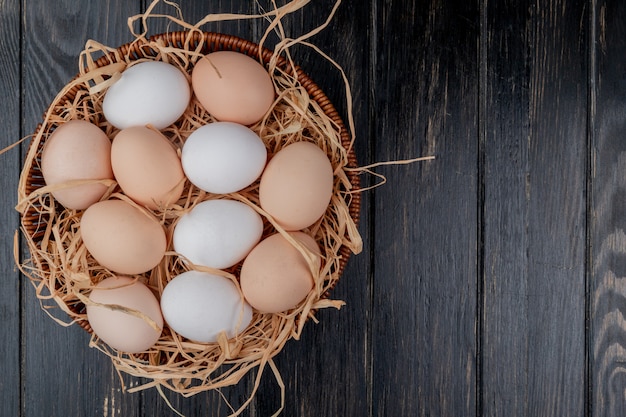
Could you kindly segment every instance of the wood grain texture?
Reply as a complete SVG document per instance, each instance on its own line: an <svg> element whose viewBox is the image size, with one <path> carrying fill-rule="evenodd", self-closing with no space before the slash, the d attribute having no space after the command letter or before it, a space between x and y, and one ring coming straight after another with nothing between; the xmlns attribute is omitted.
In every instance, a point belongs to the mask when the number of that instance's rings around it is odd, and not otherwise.
<svg viewBox="0 0 626 417"><path fill-rule="evenodd" d="M626 5L623 1L594 1L596 22L594 36L597 48L594 58L596 72L593 78L595 88L592 92L595 99L595 121L593 133L594 167L592 180L593 210L593 232L591 238L592 258L591 341L593 396L592 415L597 416L617 416L626 414L626 217L626 143L625 139L626 125Z"/></svg>
<svg viewBox="0 0 626 417"><path fill-rule="evenodd" d="M310 40L344 67L353 92L359 162L363 164L435 154L435 161L375 169L389 180L383 187L364 193L360 229L365 241L364 253L351 259L332 296L348 303L340 310L318 311L319 324L307 323L300 341L290 341L275 360L286 388L284 416L553 416L618 417L626 415L626 109L626 2L619 0L389 0L355 2L343 1L329 27ZM78 416L176 416L155 390L126 394L108 358L88 346L89 336L77 326L59 327L40 309L31 285L14 269L12 256L13 234L18 225L14 196L24 147L0 155L0 188L7 196L0 201L0 355L2 362L0 416ZM131 40L126 18L145 9L150 1L0 0L0 148L32 133L53 96L77 72L78 54L90 37L113 47ZM343 115L346 109L341 76L311 49L300 46L293 51L295 61L320 85ZM165 392L174 407L188 417L228 415L231 410L217 391L188 398ZM193 22L210 13L256 11L254 0L220 0L211 2L179 1L184 19ZM315 0L283 21L287 34L295 37L324 22L334 2ZM256 397L243 416L271 416L280 403L279 387L267 369ZM259 41L268 22L260 20L208 24L205 29ZM253 386L254 374L221 393L235 408L245 401ZM156 19L150 23L151 34L178 28ZM124 377L127 388L144 382ZM364 186L378 179L363 175ZM270 8L270 0L259 0L262 7Z"/></svg>
<svg viewBox="0 0 626 417"><path fill-rule="evenodd" d="M136 396L122 395L118 378L109 360L97 351L88 347L89 335L77 326L64 328L54 323L40 308L32 286L24 279L22 320L23 326L22 342L24 347L21 360L23 377L22 394L22 413L26 416L140 416ZM118 44L131 40L126 25L127 16L139 12L139 2L134 3L123 0L102 1L77 4L71 1L57 1L52 7L49 1L30 0L24 3L22 20L24 33L23 48L24 55L23 78L23 131L32 133L41 119L43 113L54 96L78 71L78 54L83 48L87 39L97 39L105 43ZM66 316L57 309L56 316L66 321Z"/></svg>
<svg viewBox="0 0 626 417"><path fill-rule="evenodd" d="M482 375L483 413L487 416L565 416L585 415L585 216L587 88L586 84L588 56L587 39L588 10L584 1L552 1L541 2L488 1L486 11L486 68L484 161L484 249L485 253Z"/></svg>
<svg viewBox="0 0 626 417"><path fill-rule="evenodd" d="M283 416L367 416L369 411L369 345L370 272L368 264L373 248L368 232L369 218L368 214L369 194L362 195L361 225L360 231L366 243L363 253L351 258L345 272L330 297L346 301L346 305L339 311L332 309L319 311L316 316L320 323L308 322L300 340L288 343L275 360L286 387L286 405ZM356 121L356 151L359 162L363 164L373 161L368 153L375 138L369 135L368 112L371 94L368 78L370 40L364 28L368 27L371 12L367 3L344 2L328 27L310 40L336 61L345 71L350 81L354 102L353 110ZM346 103L343 81L338 71L309 47L295 47L292 51L294 59L312 79L317 81L343 117L347 126ZM310 3L302 11L285 19L285 30L288 36L296 37L306 33L324 22L330 13L333 2L323 1ZM270 416L279 400L276 383L267 374L255 405L257 416ZM368 178L363 178L365 186Z"/></svg>
<svg viewBox="0 0 626 417"><path fill-rule="evenodd" d="M374 230L370 243L373 247L372 344L372 415L407 416L473 416L476 412L476 329L477 238L478 82L479 1L429 1L378 3L375 11L372 87L374 95L370 116L374 138L375 159L380 160L401 160L417 156L436 155L436 160L409 166L390 167L379 171L388 177L388 183L374 191Z"/></svg>
<svg viewBox="0 0 626 417"><path fill-rule="evenodd" d="M320 312L319 317L322 323L334 315L343 327L337 324L327 326L310 324L301 342L294 341L291 352L288 347L278 364L287 386L287 408L283 413L289 415L314 413L318 415L358 415L367 411L367 394L364 374L366 370L364 312L369 305L367 286L361 284L368 276L362 262L356 269L357 285L344 289L343 297L356 300L352 306L344 310L353 311L352 320L342 320L338 312ZM105 372L87 369L86 374L99 380L104 378L106 383L88 393L75 393L80 399L67 408L52 408L54 416L68 409L68 415L89 414L89 407L106 415L176 415L154 389L134 394L121 394L119 383L113 375L105 374L111 367L99 352L86 352L83 363L106 367ZM252 389L254 373L237 386L222 390L226 402L217 391L185 398L173 393L165 393L174 409L188 416L204 415L221 416L231 412L227 402L236 408L246 400ZM362 21L354 20L354 9L347 9L335 19L333 32L318 36L315 44L331 54L344 54L346 58L341 64L348 70L367 72L367 50L345 55L342 45L336 43L337 32L343 32L344 37L361 44L359 25L367 25ZM334 78L327 73L337 71L330 65L315 67L322 59L310 49L294 53L295 60L311 71L312 78L320 77L329 88L329 94L340 110L345 111L342 80L338 72ZM257 11L252 3L223 1L209 4L201 3L182 3L180 11L187 22L195 22L209 13L249 13ZM286 31L296 36L322 23L330 12L332 4L310 6L305 13L298 13L285 19ZM274 412L280 404L279 389L267 369L260 392L249 410L251 415L265 416ZM264 32L268 22L260 20L225 22L208 24L202 29L232 34L257 41ZM310 384L306 377L309 372L314 379L331 380L338 375L349 377L341 386L349 398L361 398L360 401L344 402L335 385ZM65 331L56 329L36 308L33 314L38 320L30 327L33 334L45 334L55 332L51 338L60 339L56 332ZM360 111L367 112L368 100L361 97L368 93L363 76L357 72L351 79L362 89L355 91ZM74 337L69 339L73 346L53 346L64 351L84 350L88 338L79 328ZM179 29L164 19L149 19L149 34ZM62 385L49 392L44 386L35 386L32 391L42 393L42 401L61 394ZM96 31L91 37L112 46L120 44L122 40ZM31 46L40 49L54 48L57 42L65 48L70 41L62 37L54 37L43 46ZM126 29L125 20L108 22L110 32L118 31L124 33ZM154 12L177 13L172 7L162 4ZM65 59L75 64L75 57L54 53L57 61ZM26 413L36 415L42 411L36 402ZM349 348L341 350L334 348L336 337ZM337 398L321 407L318 399L324 397ZM124 377L127 386L135 386L142 382ZM367 124L361 124L360 134L367 139ZM365 142L358 157L366 155L369 148ZM359 8L362 19L368 19L367 9ZM101 10L89 13L88 17L108 13ZM59 16L49 16L51 25ZM34 346L32 350L41 354L40 347ZM322 344L327 345L328 351L320 350ZM311 369L311 362L319 364ZM59 25L68 26L66 21ZM341 287L336 290L340 296ZM86 39L84 35L76 38Z"/></svg>
<svg viewBox="0 0 626 417"><path fill-rule="evenodd" d="M20 415L20 351L21 347L20 334L20 275L14 266L13 255L13 235L19 224L19 214L11 208L16 205L16 191L20 167L20 154L19 147L0 156L0 189L4 193L0 221L0 303L0 321L1 325L0 354L2 361L0 380L0 415L5 416ZM0 126L3 126L3 132L0 136L0 149L7 147L20 138L20 63L21 53L19 46L21 32L20 25L19 1L0 2L0 75L0 90L5 98L0 101Z"/></svg>

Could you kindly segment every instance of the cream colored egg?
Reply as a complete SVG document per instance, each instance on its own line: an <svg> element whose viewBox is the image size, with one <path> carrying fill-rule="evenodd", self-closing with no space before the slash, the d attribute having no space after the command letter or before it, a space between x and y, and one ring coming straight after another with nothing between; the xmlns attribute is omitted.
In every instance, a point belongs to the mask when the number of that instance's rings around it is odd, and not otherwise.
<svg viewBox="0 0 626 417"><path fill-rule="evenodd" d="M314 284L312 272L308 262L298 249L281 234L274 234L260 242L248 255L244 261L241 269L240 280L242 291L248 303L254 308L261 312L268 313L276 313L289 310L297 306L310 292ZM313 260L314 270L319 270L321 257L319 247L313 238L303 232L293 232L289 235L304 246Z"/></svg>
<svg viewBox="0 0 626 417"><path fill-rule="evenodd" d="M112 271L122 274L140 274L148 271L155 267L163 258L166 248L166 236L163 228L156 219L147 213L122 200L105 200L90 206L84 213L80 222L80 230L85 246L98 263Z"/></svg>
<svg viewBox="0 0 626 417"><path fill-rule="evenodd" d="M110 346L119 351L130 353L137 353L146 351L158 341L164 324L158 300L149 288L142 283L129 277L121 276L115 276L102 280L92 291L89 298L94 304L87 305L86 310L88 321L95 334Z"/></svg>
<svg viewBox="0 0 626 417"><path fill-rule="evenodd" d="M231 51L217 51L207 55L196 63L192 73L192 87L197 98L207 111L219 121L228 121L248 125L252 124L262 119L273 103L274 97L274 87L268 72L258 61L242 53Z"/></svg>
<svg viewBox="0 0 626 417"><path fill-rule="evenodd" d="M145 127L132 127L122 130L115 136L111 150L111 162L115 178L125 194L138 203L152 209L163 209L176 202L181 196L185 182L185 178L180 160L175 149L168 139L158 131Z"/></svg>
<svg viewBox="0 0 626 417"><path fill-rule="evenodd" d="M101 199L108 187L100 183L73 185L69 184L69 181L114 179L111 164L111 143L108 137L99 127L85 120L71 120L59 126L48 138L42 151L41 168L46 185L61 187L51 192L57 201L67 208L79 210L84 209Z"/></svg>
<svg viewBox="0 0 626 417"><path fill-rule="evenodd" d="M298 142L289 145L279 151L268 163L261 177L259 191L260 205L266 211L286 230L290 231L301 230L315 223L325 212L332 197L334 176L332 166L326 154L315 144L308 142Z"/></svg>

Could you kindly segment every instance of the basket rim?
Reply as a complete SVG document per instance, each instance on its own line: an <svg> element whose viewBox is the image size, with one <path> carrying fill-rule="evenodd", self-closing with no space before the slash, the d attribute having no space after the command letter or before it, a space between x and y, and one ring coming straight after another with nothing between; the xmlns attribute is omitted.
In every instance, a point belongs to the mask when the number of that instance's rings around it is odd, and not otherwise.
<svg viewBox="0 0 626 417"><path fill-rule="evenodd" d="M118 56L126 57L126 63L146 58L156 57L156 53L149 45L154 42L164 42L166 46L182 46L186 44L194 49L201 41L203 45L201 50L203 54L225 50L240 52L255 58L261 58L266 67L274 55L274 51L237 36L223 33L199 31L176 31L153 35L146 39L139 39L123 44L93 62L97 68L119 61ZM316 101L326 115L339 127L342 146L347 150L348 168L358 168L355 150L351 142L350 134L337 110L323 91L299 66L293 66L282 56L278 56L275 65L291 75L293 70L300 85L305 88L312 100ZM351 196L348 206L350 216L357 227L359 226L361 202L359 173L355 170L348 170L346 174L351 184ZM23 232L28 234L33 240L38 241L42 219L33 207L29 207L21 216L21 224ZM26 196L45 184L36 164L31 164L29 169L21 173L27 177L26 181L19 182ZM343 273L352 252L346 245L342 245L338 254L340 258L337 279L320 298L329 298L330 293ZM78 92L86 86L74 86L63 95L61 100L73 100ZM87 320L77 320L77 324L89 333L93 332ZM35 154L39 157L46 139L42 137ZM81 308L73 305L67 307L74 313L82 314ZM41 121L33 132L35 137L43 127ZM35 144L31 142L29 146L28 155ZM54 104L50 103L47 110ZM77 79L77 74L72 80Z"/></svg>

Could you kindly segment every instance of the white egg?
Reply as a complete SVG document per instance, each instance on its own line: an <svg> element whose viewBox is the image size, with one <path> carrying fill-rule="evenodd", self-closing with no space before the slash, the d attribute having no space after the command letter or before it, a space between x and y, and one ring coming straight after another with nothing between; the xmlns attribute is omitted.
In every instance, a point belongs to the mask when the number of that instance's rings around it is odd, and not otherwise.
<svg viewBox="0 0 626 417"><path fill-rule="evenodd" d="M160 61L145 61L127 68L116 82L110 86L106 93L103 101L102 108L105 118L117 128L124 129L129 127L151 125L157 129L162 129L170 125L180 118L188 106L191 96L191 89L186 76L177 68L170 64Z"/></svg>
<svg viewBox="0 0 626 417"><path fill-rule="evenodd" d="M188 271L179 275L167 284L161 296L161 309L165 320L172 329L182 336L193 341L205 343L216 342L221 332L226 332L226 337L231 338L243 332L252 320L252 309L244 300L234 283L227 278L198 271Z"/></svg>
<svg viewBox="0 0 626 417"><path fill-rule="evenodd" d="M256 133L242 125L230 122L215 122L203 126L194 131L187 139L183 147L181 158L183 169L189 180L197 187L207 192L224 194L238 191L253 183L260 175L264 169L267 158L267 151L263 142Z"/></svg>
<svg viewBox="0 0 626 417"><path fill-rule="evenodd" d="M234 265L245 257L260 240L263 232L263 222L261 216L252 208L243 203L232 200L222 199L218 200L208 200L200 203L179 219L174 228L173 237L174 250L195 264L202 265L218 269L223 269Z"/></svg>

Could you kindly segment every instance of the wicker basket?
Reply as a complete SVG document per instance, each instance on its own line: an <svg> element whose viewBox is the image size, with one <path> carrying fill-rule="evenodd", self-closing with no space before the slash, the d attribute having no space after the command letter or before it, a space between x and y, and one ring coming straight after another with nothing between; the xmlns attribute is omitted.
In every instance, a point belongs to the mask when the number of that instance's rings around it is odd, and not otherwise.
<svg viewBox="0 0 626 417"><path fill-rule="evenodd" d="M296 80L336 128L345 155L340 164L344 179L339 182L339 192L333 197L345 202L345 215L351 219L336 220L337 213L326 214L332 218L322 222L325 226L350 223L352 227L324 232L324 226L318 227L316 236L320 245L328 246L331 241L336 245L326 255L325 262L331 264L324 276L318 278L324 282L317 286L319 292L310 296L307 303L289 314L267 315L256 313L250 333L253 337L246 339L245 335L227 344L209 344L205 346L189 343L165 330L156 346L148 352L134 355L114 351L94 336L91 344L109 355L118 369L125 373L154 380L150 385L159 385L186 395L206 390L234 384L251 369L263 366L280 351L287 340L298 337L303 325L319 308L339 305L326 298L338 280L351 253L359 251L348 242L354 242L360 207L359 180L356 160L349 133L337 112L325 94L309 77L283 57L276 57L272 51L234 36L214 33L182 31L158 35L124 45L93 60L86 73L118 63L128 64L142 59L162 59L167 56L169 50L190 51L191 56L222 50L237 51L262 60L267 66L272 62L277 71ZM58 236L50 231L57 222L70 222L81 214L50 203L51 196L37 192L44 184L39 162L46 137L61 123L76 116L69 109L76 109L82 117L89 116L91 121L99 125L111 136L113 128L103 118L97 98L102 96L94 93L94 79L106 80L109 76L87 77L82 74L70 82L49 108L37 129L26 159L19 188L22 231L32 256L19 266L37 288L37 295L46 308L59 306L75 322L87 331L92 332L85 314L84 297L76 297L77 293L88 294L90 285L76 285L71 281L82 271L62 271L62 265L55 261L64 247ZM147 273L146 278L157 292L164 284L154 286L154 277ZM261 346L247 347L246 342L263 338ZM87 284L98 281L90 272L84 272L88 277ZM238 266L230 271L236 276ZM192 63L185 69L189 73ZM266 226L266 233L272 228Z"/></svg>

